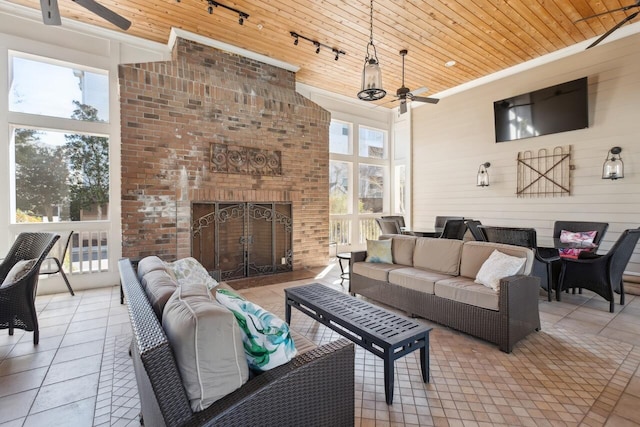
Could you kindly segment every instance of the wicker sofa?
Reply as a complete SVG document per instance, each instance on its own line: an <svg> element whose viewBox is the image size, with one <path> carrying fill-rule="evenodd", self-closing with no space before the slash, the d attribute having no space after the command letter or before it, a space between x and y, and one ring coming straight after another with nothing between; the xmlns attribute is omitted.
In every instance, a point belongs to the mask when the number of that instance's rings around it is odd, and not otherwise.
<svg viewBox="0 0 640 427"><path fill-rule="evenodd" d="M254 377L236 390L218 400L202 411L193 412L183 385L170 343L130 261L122 258L119 262L121 284L128 306L133 333L132 354L141 405L141 418L147 426L196 426L205 425L228 426L286 426L317 425L350 426L354 424L354 345L343 339L311 349L294 357L291 361Z"/></svg>
<svg viewBox="0 0 640 427"><path fill-rule="evenodd" d="M411 315L419 316L480 338L498 345L501 351L510 353L514 345L531 332L541 329L538 306L539 278L530 275L534 257L533 252L527 248L495 243L394 235L380 237L392 240L393 264L385 264L365 262L367 251L352 252L350 263L350 294L359 294L402 310ZM495 249L503 253L527 259L519 275L501 278L498 292L473 282L483 263Z"/></svg>

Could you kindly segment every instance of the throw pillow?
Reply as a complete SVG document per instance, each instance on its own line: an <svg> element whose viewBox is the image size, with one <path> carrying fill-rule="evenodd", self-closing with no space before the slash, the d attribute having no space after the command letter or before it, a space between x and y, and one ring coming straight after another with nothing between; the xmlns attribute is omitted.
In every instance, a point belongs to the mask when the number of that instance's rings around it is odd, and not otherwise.
<svg viewBox="0 0 640 427"><path fill-rule="evenodd" d="M173 271L175 278L179 285L191 282L200 282L206 284L208 289L210 290L214 288L218 285L218 282L210 276L206 269L193 257L189 257L181 259L169 264L169 269Z"/></svg>
<svg viewBox="0 0 640 427"><path fill-rule="evenodd" d="M596 245L592 243L597 234L597 231L575 232L565 230L561 230L560 239L560 243L572 243L579 244L579 248L559 248L559 256L562 257L576 259L579 257L581 252L585 251L590 252Z"/></svg>
<svg viewBox="0 0 640 427"><path fill-rule="evenodd" d="M561 230L560 239L560 243L579 243L587 247L593 244L593 241L597 235L597 231L573 232L565 230Z"/></svg>
<svg viewBox="0 0 640 427"><path fill-rule="evenodd" d="M481 284L494 290L499 292L500 279L514 275L520 271L526 262L526 259L512 256L503 253L495 249L490 256L485 261L482 265L476 276L475 283Z"/></svg>
<svg viewBox="0 0 640 427"><path fill-rule="evenodd" d="M365 260L366 262L375 263L393 263L392 252L391 248L392 246L392 240L367 240L367 256Z"/></svg>
<svg viewBox="0 0 640 427"><path fill-rule="evenodd" d="M138 279L140 280L148 273L152 271L156 271L160 270L164 271L167 270L167 266L159 257L155 256L147 256L139 261L137 267L137 271Z"/></svg>
<svg viewBox="0 0 640 427"><path fill-rule="evenodd" d="M287 324L276 316L232 291L225 289L217 289L216 294L216 300L221 304L226 307L234 314L242 332L245 353L250 368L260 371L266 371L288 362L295 356L297 352Z"/></svg>
<svg viewBox="0 0 640 427"><path fill-rule="evenodd" d="M0 287L4 287L10 284L17 282L23 278L31 269L37 261L37 259L31 259L29 260L21 260L17 262L9 271L2 284Z"/></svg>
<svg viewBox="0 0 640 427"><path fill-rule="evenodd" d="M203 283L186 283L177 288L165 306L162 318L162 324L172 348L185 390L189 399L193 412L205 409L214 402L242 386L249 379L249 370L243 349L242 334L233 314L214 299Z"/></svg>

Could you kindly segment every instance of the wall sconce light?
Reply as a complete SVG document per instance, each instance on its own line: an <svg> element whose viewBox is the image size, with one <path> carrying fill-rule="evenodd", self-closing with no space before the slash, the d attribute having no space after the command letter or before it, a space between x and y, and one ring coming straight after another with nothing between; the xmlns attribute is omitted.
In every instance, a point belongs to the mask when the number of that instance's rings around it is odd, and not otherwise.
<svg viewBox="0 0 640 427"><path fill-rule="evenodd" d="M603 165L602 179L609 179L614 180L624 178L624 165L620 155L622 148L617 146L611 148L607 154L607 156ZM609 158L609 153L611 153L611 158Z"/></svg>
<svg viewBox="0 0 640 427"><path fill-rule="evenodd" d="M489 186L489 177L487 169L492 165L488 162L485 162L479 166L477 174L477 186L484 187Z"/></svg>
<svg viewBox="0 0 640 427"><path fill-rule="evenodd" d="M314 45L316 54L319 54L322 48L329 50L335 55L334 58L337 61L341 55L346 55L346 53L340 49L334 48L307 37L299 34L295 32L291 31L290 34L294 39L294 45L299 45L299 39L303 39L308 41Z"/></svg>

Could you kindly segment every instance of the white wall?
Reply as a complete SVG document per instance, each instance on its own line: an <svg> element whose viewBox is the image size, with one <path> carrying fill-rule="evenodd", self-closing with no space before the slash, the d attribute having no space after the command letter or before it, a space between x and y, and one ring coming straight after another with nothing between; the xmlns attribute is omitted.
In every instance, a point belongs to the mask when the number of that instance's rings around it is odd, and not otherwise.
<svg viewBox="0 0 640 427"><path fill-rule="evenodd" d="M601 251L606 251L624 229L640 227L640 142L637 137L640 107L640 35L633 35L506 78L444 98L438 105L426 105L413 110L413 225L415 229L432 227L435 215L456 215L477 218L487 225L534 227L538 230L538 245L550 244L554 220L584 220L609 222L609 229L601 246ZM510 142L495 144L493 109L494 101L578 78L588 76L590 128ZM567 197L516 198L516 160L518 152L560 146L572 146L572 193ZM612 146L621 146L626 178L615 181L601 179L602 166L608 151ZM478 165L491 161L489 172L491 184L488 188L475 187ZM627 268L627 272L640 273L640 249L637 250Z"/></svg>
<svg viewBox="0 0 640 427"><path fill-rule="evenodd" d="M0 201L0 253L6 253L17 234L23 231L53 231L65 236L70 230L81 231L107 230L108 234L109 250L109 272L75 275L70 280L75 290L118 284L117 261L121 256L120 189L120 111L118 97L118 63L157 61L170 58L168 46L150 42L113 31L106 30L63 19L62 26L44 26L39 11L2 2L0 6L0 75L5 79L0 89ZM29 124L20 122L23 116L8 111L8 53L12 50L101 69L108 70L110 86L110 122L106 130L110 139L111 187L109 221L41 224L11 224L10 199L10 172L13 168L9 163L10 124ZM38 293L65 292L66 288L60 277L56 275L49 278L41 278ZM74 122L71 126L83 126Z"/></svg>

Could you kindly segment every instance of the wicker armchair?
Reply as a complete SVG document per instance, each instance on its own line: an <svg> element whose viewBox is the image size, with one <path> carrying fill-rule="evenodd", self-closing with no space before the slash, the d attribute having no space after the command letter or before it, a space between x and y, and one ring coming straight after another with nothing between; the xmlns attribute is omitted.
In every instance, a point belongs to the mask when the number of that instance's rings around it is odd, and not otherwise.
<svg viewBox="0 0 640 427"><path fill-rule="evenodd" d="M624 306L624 286L622 276L640 237L640 229L629 229L624 231L606 255L587 254L582 258L577 259L561 258L562 265L556 293L559 301L563 290L576 287L588 289L600 295L610 303L610 312L614 313L614 301L613 292L620 293L620 304Z"/></svg>
<svg viewBox="0 0 640 427"><path fill-rule="evenodd" d="M9 335L13 335L15 327L27 331L33 331L33 344L39 344L39 333L37 315L35 307L35 299L40 267L49 252L60 236L52 233L26 232L19 235L0 265L0 307L0 329L9 329ZM13 266L19 261L36 259L36 261L29 270L16 281L8 283L3 283Z"/></svg>

